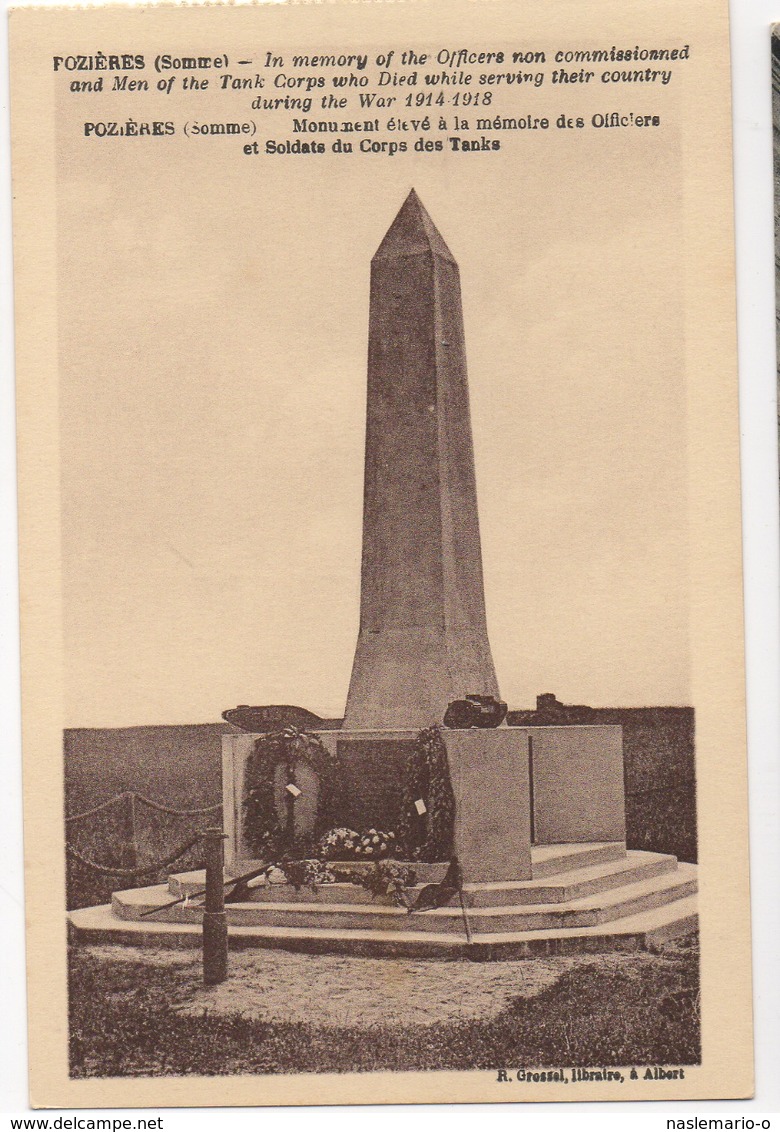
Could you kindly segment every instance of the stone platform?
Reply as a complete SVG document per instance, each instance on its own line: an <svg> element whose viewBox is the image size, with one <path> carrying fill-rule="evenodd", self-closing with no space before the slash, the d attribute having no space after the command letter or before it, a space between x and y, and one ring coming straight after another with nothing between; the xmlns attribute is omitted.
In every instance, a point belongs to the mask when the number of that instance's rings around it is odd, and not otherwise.
<svg viewBox="0 0 780 1132"><path fill-rule="evenodd" d="M696 868L667 855L627 850L622 842L537 846L532 851L533 874L530 880L467 884L464 893L472 942L468 944L460 904L409 914L394 904L372 900L362 888L351 884L336 884L298 891L284 884L255 890L252 901L227 905L230 946L378 955L438 956L492 959L615 949L651 948L696 928ZM111 905L73 911L69 916L72 938L77 942L117 942L140 945L199 946L202 909L194 902L154 913L172 898L202 888L202 873L172 875L167 884L115 893Z"/></svg>

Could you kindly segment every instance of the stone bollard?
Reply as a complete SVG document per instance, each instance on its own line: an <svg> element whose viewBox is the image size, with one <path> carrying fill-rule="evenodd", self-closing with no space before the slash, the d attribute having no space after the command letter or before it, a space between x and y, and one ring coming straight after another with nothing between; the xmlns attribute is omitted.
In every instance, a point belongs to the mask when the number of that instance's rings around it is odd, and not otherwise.
<svg viewBox="0 0 780 1132"><path fill-rule="evenodd" d="M224 896L224 842L227 835L219 828L210 828L202 832L206 871L205 894L205 907L203 917L203 980L205 985L214 985L224 982L227 977L228 955L228 935Z"/></svg>

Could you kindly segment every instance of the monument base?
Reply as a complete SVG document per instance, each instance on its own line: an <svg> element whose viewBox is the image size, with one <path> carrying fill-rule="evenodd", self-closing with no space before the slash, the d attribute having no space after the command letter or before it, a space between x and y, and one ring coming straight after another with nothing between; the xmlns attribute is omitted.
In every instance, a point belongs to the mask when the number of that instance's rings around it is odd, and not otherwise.
<svg viewBox="0 0 780 1132"><path fill-rule="evenodd" d="M286 883L254 889L250 900L227 905L230 946L280 947L315 952L458 957L493 959L653 946L696 929L696 868L663 854L625 850L621 728L612 726L502 727L496 729L442 730L454 800L453 848L463 871L463 909L456 894L442 907L410 912L389 898L373 899L361 884L333 883L298 890ZM410 758L419 740L416 731L348 731L341 729L314 733L337 759L344 784L328 823L361 830L399 828ZM171 876L169 884L114 893L112 905L70 913L71 930L77 940L198 946L202 911L195 900L169 908L170 900L202 891L203 874ZM261 736L244 733L223 737L225 831L227 835L226 880L250 870L254 863L245 831L246 769ZM449 865L445 862L414 863L418 884L405 892L406 903L413 905L424 884L441 881ZM305 788L314 795L321 787L310 774ZM307 814L317 813L318 797L307 798Z"/></svg>
<svg viewBox="0 0 780 1132"><path fill-rule="evenodd" d="M442 729L455 801L454 853L458 855L466 882L525 880L532 878L531 847L534 843L555 844L625 841L622 731L618 726L502 727L491 729ZM325 730L313 732L338 760L343 774L343 789L327 824L332 828L345 826L358 832L372 828L393 831L399 828L408 763L418 741L417 731L367 731ZM261 735L245 733L223 736L223 796L227 867L236 875L249 870L255 857L249 848L244 817L246 766Z"/></svg>

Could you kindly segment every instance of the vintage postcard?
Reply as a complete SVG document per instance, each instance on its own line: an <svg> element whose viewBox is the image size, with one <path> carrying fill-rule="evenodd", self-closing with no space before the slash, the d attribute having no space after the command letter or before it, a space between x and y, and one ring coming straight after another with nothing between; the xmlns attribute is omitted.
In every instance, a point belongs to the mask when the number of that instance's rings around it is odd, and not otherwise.
<svg viewBox="0 0 780 1132"><path fill-rule="evenodd" d="M31 1102L38 1107L744 1098L752 1093L752 1034L728 35L726 0L378 2L17 9L11 13Z"/></svg>

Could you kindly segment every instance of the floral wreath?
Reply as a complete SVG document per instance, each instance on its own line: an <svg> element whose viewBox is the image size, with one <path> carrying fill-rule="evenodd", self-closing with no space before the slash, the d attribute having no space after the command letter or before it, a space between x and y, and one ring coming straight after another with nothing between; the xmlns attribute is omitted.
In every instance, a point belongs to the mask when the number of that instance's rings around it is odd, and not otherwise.
<svg viewBox="0 0 780 1132"><path fill-rule="evenodd" d="M407 763L405 777L406 784L400 811L398 827L398 840L405 848L410 859L431 862L450 860L453 850L455 809L455 800L451 782L445 744L438 726L419 731L414 749ZM420 800L424 801L425 811L421 816L415 805Z"/></svg>
<svg viewBox="0 0 780 1132"><path fill-rule="evenodd" d="M285 763L292 768L298 761L307 763L317 776L319 784L319 794L314 839L321 837L328 827L328 822L334 803L340 792L342 773L339 758L327 748L317 736L288 727L281 731L265 734L257 740L246 764L243 810L245 838L250 851L258 857L278 857L292 849L285 826L279 819L275 801L274 774L279 763Z"/></svg>

